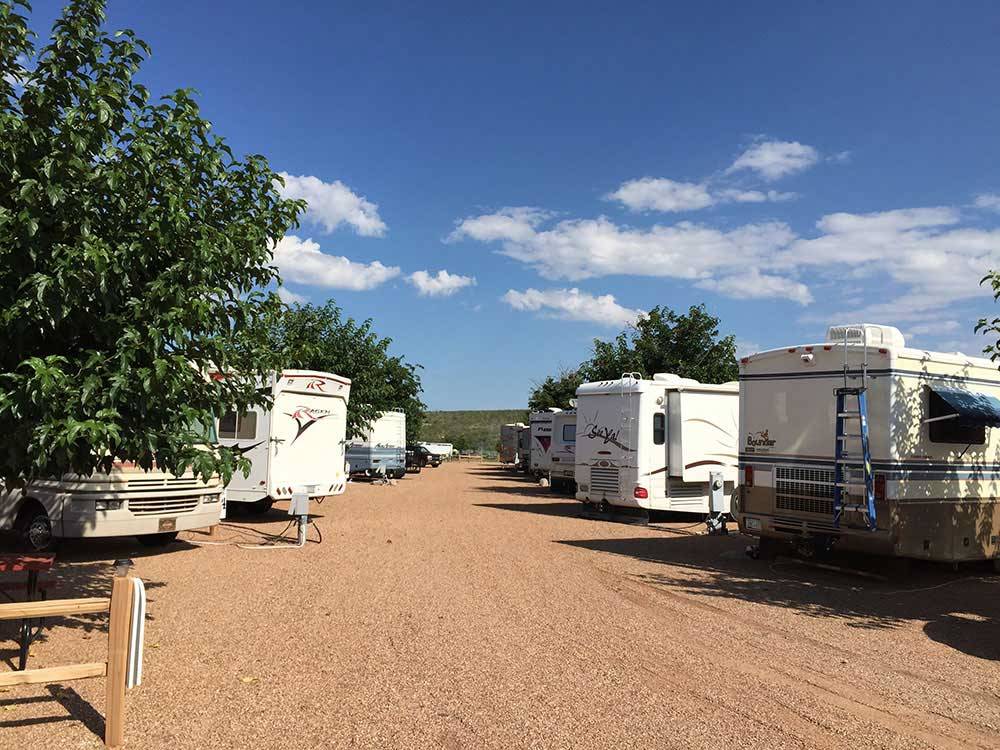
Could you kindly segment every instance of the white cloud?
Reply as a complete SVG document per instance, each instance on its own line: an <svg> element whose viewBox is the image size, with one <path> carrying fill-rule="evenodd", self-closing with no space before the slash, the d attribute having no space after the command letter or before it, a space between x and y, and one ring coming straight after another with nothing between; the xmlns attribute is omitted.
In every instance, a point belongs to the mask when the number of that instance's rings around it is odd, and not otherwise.
<svg viewBox="0 0 1000 750"><path fill-rule="evenodd" d="M613 295L596 296L583 292L576 288L539 290L531 288L524 291L509 290L501 299L517 310L539 312L548 317L572 320L593 322L612 327L620 327L635 321L644 311L626 308L618 303Z"/></svg>
<svg viewBox="0 0 1000 750"><path fill-rule="evenodd" d="M743 170L752 170L767 180L774 180L807 169L818 162L820 155L815 148L798 142L778 141L761 141L756 143L741 154L725 172L731 173Z"/></svg>
<svg viewBox="0 0 1000 750"><path fill-rule="evenodd" d="M285 235L275 246L273 255L274 261L284 279L301 284L359 291L372 289L399 275L401 271L398 267L384 265L377 260L367 264L354 262L343 256L334 256L322 252L318 243L310 239L302 239L294 235Z"/></svg>
<svg viewBox="0 0 1000 750"><path fill-rule="evenodd" d="M282 285L277 288L277 293L279 297L284 303L289 305L296 304L302 304L306 302L306 298L303 296L291 291Z"/></svg>
<svg viewBox="0 0 1000 750"><path fill-rule="evenodd" d="M961 324L955 320L945 320L943 321L930 321L913 325L904 333L906 338L921 336L937 336L954 333L961 328Z"/></svg>
<svg viewBox="0 0 1000 750"><path fill-rule="evenodd" d="M762 346L758 343L752 341L737 339L736 342L736 358L739 359L759 352L763 350Z"/></svg>
<svg viewBox="0 0 1000 750"><path fill-rule="evenodd" d="M647 211L651 210L665 212L688 211L704 208L715 204L715 199L710 193L706 184L700 183L680 182L663 178L646 177L625 182L615 191L606 196L608 200L616 200L634 211Z"/></svg>
<svg viewBox="0 0 1000 750"><path fill-rule="evenodd" d="M535 234L535 228L544 221L552 217L552 213L534 207L507 207L490 214L467 218L456 223L456 227L445 241L452 242L467 238L485 242L500 240L522 241L530 239Z"/></svg>
<svg viewBox="0 0 1000 750"><path fill-rule="evenodd" d="M1000 212L1000 194L990 193L984 193L976 196L974 203L975 207Z"/></svg>
<svg viewBox="0 0 1000 750"><path fill-rule="evenodd" d="M720 191L717 195L718 202L727 201L746 203L781 202L793 200L797 198L799 194L792 192L781 192L773 190L764 191L754 190L727 189Z"/></svg>
<svg viewBox="0 0 1000 750"><path fill-rule="evenodd" d="M325 182L314 176L296 176L281 171L280 175L284 180L284 186L278 186L282 197L307 200L308 207L304 215L304 221L323 227L326 232L332 232L342 224L347 224L362 236L383 236L388 228L378 214L378 206L355 193L343 183L338 180L330 183Z"/></svg>
<svg viewBox="0 0 1000 750"><path fill-rule="evenodd" d="M705 279L696 283L697 287L717 292L726 296L739 299L760 299L775 298L792 300L801 305L807 305L813 302L813 297L808 287L803 283L784 277L760 273L758 269L750 269L717 279Z"/></svg>
<svg viewBox="0 0 1000 750"><path fill-rule="evenodd" d="M423 270L412 273L406 280L416 288L421 296L450 296L463 288L475 285L477 281L474 277L452 274L445 270L440 270L435 275Z"/></svg>

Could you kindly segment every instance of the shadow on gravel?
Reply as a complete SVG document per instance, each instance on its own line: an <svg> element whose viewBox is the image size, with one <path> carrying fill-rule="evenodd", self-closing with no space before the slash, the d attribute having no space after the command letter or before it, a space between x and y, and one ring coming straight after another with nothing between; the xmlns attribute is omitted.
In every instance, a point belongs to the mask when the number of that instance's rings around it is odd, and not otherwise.
<svg viewBox="0 0 1000 750"><path fill-rule="evenodd" d="M720 537L665 534L661 537L593 540L564 540L557 543L582 549L625 556L670 567L631 576L636 580L688 594L741 599L748 602L789 608L809 616L842 620L849 627L875 629L894 628L911 621L925 621L924 631L930 639L975 657L1000 661L1000 579L988 564L969 564L956 573L940 565L913 560L909 573L886 571L888 560L857 555L831 556L829 563L880 574L887 580L879 581L805 566L784 557L775 561L751 560L741 553L747 539L733 535Z"/></svg>
<svg viewBox="0 0 1000 750"><path fill-rule="evenodd" d="M64 709L66 713L30 717L4 721L0 719L0 729L72 721L81 723L99 739L103 740L105 729L105 719L90 703L86 701L73 689L59 684L46 685L49 696L40 695L0 699L0 709L13 708L35 704L47 704L56 703Z"/></svg>
<svg viewBox="0 0 1000 750"><path fill-rule="evenodd" d="M474 507L495 509L564 517L574 517L579 515L579 503L573 502L553 502L549 503L489 503L475 504Z"/></svg>

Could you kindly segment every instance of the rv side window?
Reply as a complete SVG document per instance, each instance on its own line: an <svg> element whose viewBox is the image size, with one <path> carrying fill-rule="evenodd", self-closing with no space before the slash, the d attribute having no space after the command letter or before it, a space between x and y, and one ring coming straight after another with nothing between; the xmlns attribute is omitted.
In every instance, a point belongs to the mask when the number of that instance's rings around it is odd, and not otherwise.
<svg viewBox="0 0 1000 750"><path fill-rule="evenodd" d="M237 416L235 411L227 411L220 419L218 432L221 439L236 439L236 430Z"/></svg>
<svg viewBox="0 0 1000 750"><path fill-rule="evenodd" d="M663 445L665 441L665 415L662 413L658 413L653 415L653 440L655 445Z"/></svg>
<svg viewBox="0 0 1000 750"><path fill-rule="evenodd" d="M567 424L563 425L562 440L566 443L575 442L576 428L575 424Z"/></svg>
<svg viewBox="0 0 1000 750"><path fill-rule="evenodd" d="M237 439L252 439L256 438L257 413L252 411L240 416L237 432Z"/></svg>
<svg viewBox="0 0 1000 750"><path fill-rule="evenodd" d="M967 445L974 444L982 444L986 443L985 426L981 425L971 425L963 423L959 417L932 422L928 424L930 441L934 443L947 443ZM957 413L941 396L928 388L929 418L944 417Z"/></svg>

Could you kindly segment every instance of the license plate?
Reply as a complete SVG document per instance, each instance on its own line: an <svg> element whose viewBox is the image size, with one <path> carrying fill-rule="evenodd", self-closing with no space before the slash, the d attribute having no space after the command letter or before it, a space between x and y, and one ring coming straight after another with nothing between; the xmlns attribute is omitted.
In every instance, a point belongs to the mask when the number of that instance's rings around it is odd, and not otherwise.
<svg viewBox="0 0 1000 750"><path fill-rule="evenodd" d="M176 530L176 518L161 518L158 523L158 532L171 532Z"/></svg>
<svg viewBox="0 0 1000 750"><path fill-rule="evenodd" d="M752 518L745 518L745 525L748 530L761 530L761 523L760 519Z"/></svg>

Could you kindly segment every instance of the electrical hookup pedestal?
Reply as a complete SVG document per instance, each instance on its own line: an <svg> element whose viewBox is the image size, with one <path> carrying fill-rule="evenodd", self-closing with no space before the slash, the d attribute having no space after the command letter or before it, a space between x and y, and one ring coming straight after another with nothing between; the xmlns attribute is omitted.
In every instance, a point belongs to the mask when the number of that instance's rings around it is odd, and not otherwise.
<svg viewBox="0 0 1000 750"><path fill-rule="evenodd" d="M723 535L728 534L728 529L726 524L727 510L725 506L725 485L722 472L711 472L709 479L709 515L706 521L707 530L710 535Z"/></svg>
<svg viewBox="0 0 1000 750"><path fill-rule="evenodd" d="M289 505L288 513L296 521L297 531L297 547L305 547L308 526L309 522L310 497L310 493L316 490L312 487L306 487L293 493Z"/></svg>

